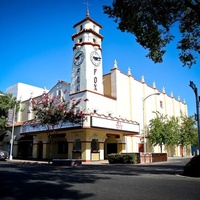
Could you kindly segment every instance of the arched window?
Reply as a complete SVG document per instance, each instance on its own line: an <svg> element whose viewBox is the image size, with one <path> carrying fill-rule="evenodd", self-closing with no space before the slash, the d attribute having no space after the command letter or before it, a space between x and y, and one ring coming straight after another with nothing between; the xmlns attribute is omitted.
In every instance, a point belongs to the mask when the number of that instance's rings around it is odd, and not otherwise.
<svg viewBox="0 0 200 200"><path fill-rule="evenodd" d="M81 151L81 140L79 139L75 139L73 149L75 151Z"/></svg>
<svg viewBox="0 0 200 200"><path fill-rule="evenodd" d="M58 154L67 154L68 152L68 142L66 141L58 141Z"/></svg>
<svg viewBox="0 0 200 200"><path fill-rule="evenodd" d="M91 150L94 151L98 151L99 150L99 146L98 139L92 139L91 146Z"/></svg>

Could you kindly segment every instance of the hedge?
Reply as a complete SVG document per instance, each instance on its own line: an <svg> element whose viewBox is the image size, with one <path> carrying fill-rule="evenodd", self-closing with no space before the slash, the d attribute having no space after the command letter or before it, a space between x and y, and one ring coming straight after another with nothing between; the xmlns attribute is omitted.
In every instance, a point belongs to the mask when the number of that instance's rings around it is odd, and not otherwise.
<svg viewBox="0 0 200 200"><path fill-rule="evenodd" d="M108 160L110 164L137 164L137 155L133 153L131 154L109 154L108 156Z"/></svg>

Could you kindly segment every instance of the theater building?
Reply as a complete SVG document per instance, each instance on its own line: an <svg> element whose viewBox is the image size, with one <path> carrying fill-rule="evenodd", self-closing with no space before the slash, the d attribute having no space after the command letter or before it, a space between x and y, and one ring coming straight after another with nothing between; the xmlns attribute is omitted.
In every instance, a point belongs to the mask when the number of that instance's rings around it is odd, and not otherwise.
<svg viewBox="0 0 200 200"><path fill-rule="evenodd" d="M187 115L187 106L185 102L174 98L172 93L168 95L163 87L162 91L158 91L154 82L152 86L147 85L143 75L139 81L133 77L129 68L126 73L121 72L115 60L109 74L103 74L103 66L102 47L103 37L100 33L102 26L89 17L87 12L86 18L74 25L75 33L71 36L74 43L72 48L73 54L71 76L71 84L64 81L59 81L48 93L53 96L59 95L67 100L71 98L78 99L88 99L88 101L82 101L77 109L82 110L85 114L86 118L82 124L77 124L65 123L60 129L58 126L58 133L55 137L55 142L53 146L53 151L52 158L79 158L85 161L105 160L108 154L113 153L143 152L145 142L145 152L160 152L160 147L150 147L148 143L148 132L144 138L143 133L148 125L149 120L155 117L154 111L158 111L169 116L180 116L181 112ZM21 102L21 109L17 115L18 132L14 144L14 157L32 158L39 159L48 159L49 145L45 128L40 125L35 123L34 114L31 109L31 101L32 97L29 99ZM163 147L164 151L170 156L181 156L181 147ZM40 96L34 98L39 100Z"/></svg>

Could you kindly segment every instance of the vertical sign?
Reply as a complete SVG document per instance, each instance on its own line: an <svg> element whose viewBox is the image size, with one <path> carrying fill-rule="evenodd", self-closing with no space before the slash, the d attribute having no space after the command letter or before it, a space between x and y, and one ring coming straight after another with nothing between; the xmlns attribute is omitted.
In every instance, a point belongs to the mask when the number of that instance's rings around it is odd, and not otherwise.
<svg viewBox="0 0 200 200"><path fill-rule="evenodd" d="M9 109L8 112L8 118L7 122L8 124L12 124L13 122L13 118L14 110L13 109Z"/></svg>
<svg viewBox="0 0 200 200"><path fill-rule="evenodd" d="M97 91L97 77L96 76L97 70L98 69L94 68L94 91Z"/></svg>

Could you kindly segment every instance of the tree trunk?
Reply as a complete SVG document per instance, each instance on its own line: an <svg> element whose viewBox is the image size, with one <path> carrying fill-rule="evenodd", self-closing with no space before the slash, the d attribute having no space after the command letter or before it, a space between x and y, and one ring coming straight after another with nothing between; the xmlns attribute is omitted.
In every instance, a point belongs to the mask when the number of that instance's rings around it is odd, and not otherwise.
<svg viewBox="0 0 200 200"><path fill-rule="evenodd" d="M183 146L181 146L182 152L182 157L184 157Z"/></svg>
<svg viewBox="0 0 200 200"><path fill-rule="evenodd" d="M52 136L48 135L49 149L48 162L48 164L50 164L51 158L52 145L51 142L51 137Z"/></svg>
<svg viewBox="0 0 200 200"><path fill-rule="evenodd" d="M162 154L162 145L160 145L160 150Z"/></svg>

